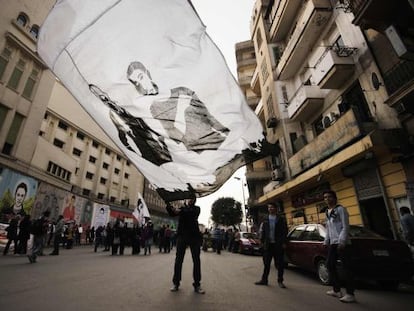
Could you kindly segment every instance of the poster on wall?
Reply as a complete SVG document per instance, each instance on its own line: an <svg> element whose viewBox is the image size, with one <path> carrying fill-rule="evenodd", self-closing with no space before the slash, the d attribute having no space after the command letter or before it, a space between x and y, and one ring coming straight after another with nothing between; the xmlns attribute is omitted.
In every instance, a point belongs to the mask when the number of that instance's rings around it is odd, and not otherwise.
<svg viewBox="0 0 414 311"><path fill-rule="evenodd" d="M57 217L61 214L65 200L65 198L68 192L64 190L55 187L49 184L40 181L38 188L32 211L31 215L33 219L40 217L44 211L49 211L50 213L49 219L53 221L57 220Z"/></svg>
<svg viewBox="0 0 414 311"><path fill-rule="evenodd" d="M93 211L92 222L91 226L95 227L95 229L99 227L100 226L104 226L108 223L110 215L110 209L109 205L106 205L97 203L93 203Z"/></svg>
<svg viewBox="0 0 414 311"><path fill-rule="evenodd" d="M38 181L33 178L26 176L6 168L0 168L0 222L8 223L9 217L12 213L21 215L30 214L33 206L38 185Z"/></svg>

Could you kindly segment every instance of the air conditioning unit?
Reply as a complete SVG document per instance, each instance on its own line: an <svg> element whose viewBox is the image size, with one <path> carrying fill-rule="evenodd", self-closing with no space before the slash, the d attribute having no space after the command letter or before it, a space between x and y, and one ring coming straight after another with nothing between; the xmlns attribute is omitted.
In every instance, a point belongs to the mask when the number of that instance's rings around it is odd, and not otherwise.
<svg viewBox="0 0 414 311"><path fill-rule="evenodd" d="M284 178L284 174L283 170L280 169L276 169L272 171L271 178L274 181L282 181Z"/></svg>
<svg viewBox="0 0 414 311"><path fill-rule="evenodd" d="M331 112L325 116L322 121L323 127L325 129L327 128L337 120L337 114L333 112Z"/></svg>

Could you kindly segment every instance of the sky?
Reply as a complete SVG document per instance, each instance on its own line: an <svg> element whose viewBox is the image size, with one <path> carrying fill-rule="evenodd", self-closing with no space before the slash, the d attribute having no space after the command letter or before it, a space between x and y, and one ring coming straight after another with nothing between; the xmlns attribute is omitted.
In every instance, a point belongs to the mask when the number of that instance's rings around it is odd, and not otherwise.
<svg viewBox="0 0 414 311"><path fill-rule="evenodd" d="M250 21L255 0L192 0L193 5L201 19L206 27L206 31L221 51L233 75L237 78L237 66L235 54L235 44L250 39ZM243 190L246 203L248 196L248 190L246 186L245 171L245 167L241 167L219 190L208 196L197 199L197 203L201 208L201 213L199 217L199 223L209 227L213 224L209 222L211 211L211 206L216 199L223 197L232 197L243 204ZM238 181L235 177L241 178Z"/></svg>

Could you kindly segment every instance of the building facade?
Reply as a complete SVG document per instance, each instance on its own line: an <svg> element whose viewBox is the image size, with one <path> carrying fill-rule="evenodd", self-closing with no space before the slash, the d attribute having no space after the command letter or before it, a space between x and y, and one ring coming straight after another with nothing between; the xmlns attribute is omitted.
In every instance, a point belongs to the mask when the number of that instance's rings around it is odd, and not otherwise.
<svg viewBox="0 0 414 311"><path fill-rule="evenodd" d="M412 154L413 146L412 115L410 98L412 90L412 74L392 90L387 79L387 69L394 68L402 62L405 68L411 68L410 52L399 57L384 36L383 30L374 28L365 20L376 13L361 7L370 2L369 10L375 10L376 4L390 1L278 0L257 0L253 9L251 24L251 33L257 64L250 83L251 90L260 90L260 103L255 110L266 128L268 140L280 145L282 152L271 159L270 177L260 193L250 193L250 208L255 221L259 221L266 203L274 200L284 212L290 225L307 222L323 222L326 207L322 199L322 192L328 188L336 191L340 202L348 209L351 223L364 225L389 238L398 238L400 230L398 209L400 205L414 206ZM248 176L254 174L254 167L248 167L247 181L257 185ZM407 0L405 8L406 15L411 16L412 8ZM407 17L404 23L412 22L413 18ZM389 17L382 20L390 24Z"/></svg>

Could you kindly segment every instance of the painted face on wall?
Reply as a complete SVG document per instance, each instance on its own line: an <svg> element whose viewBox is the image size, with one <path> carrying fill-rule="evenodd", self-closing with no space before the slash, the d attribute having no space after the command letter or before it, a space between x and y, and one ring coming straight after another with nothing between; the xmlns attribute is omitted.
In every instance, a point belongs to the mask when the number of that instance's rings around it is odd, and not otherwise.
<svg viewBox="0 0 414 311"><path fill-rule="evenodd" d="M15 198L15 206L18 207L22 207L24 201L26 196L26 190L20 187L16 189Z"/></svg>

